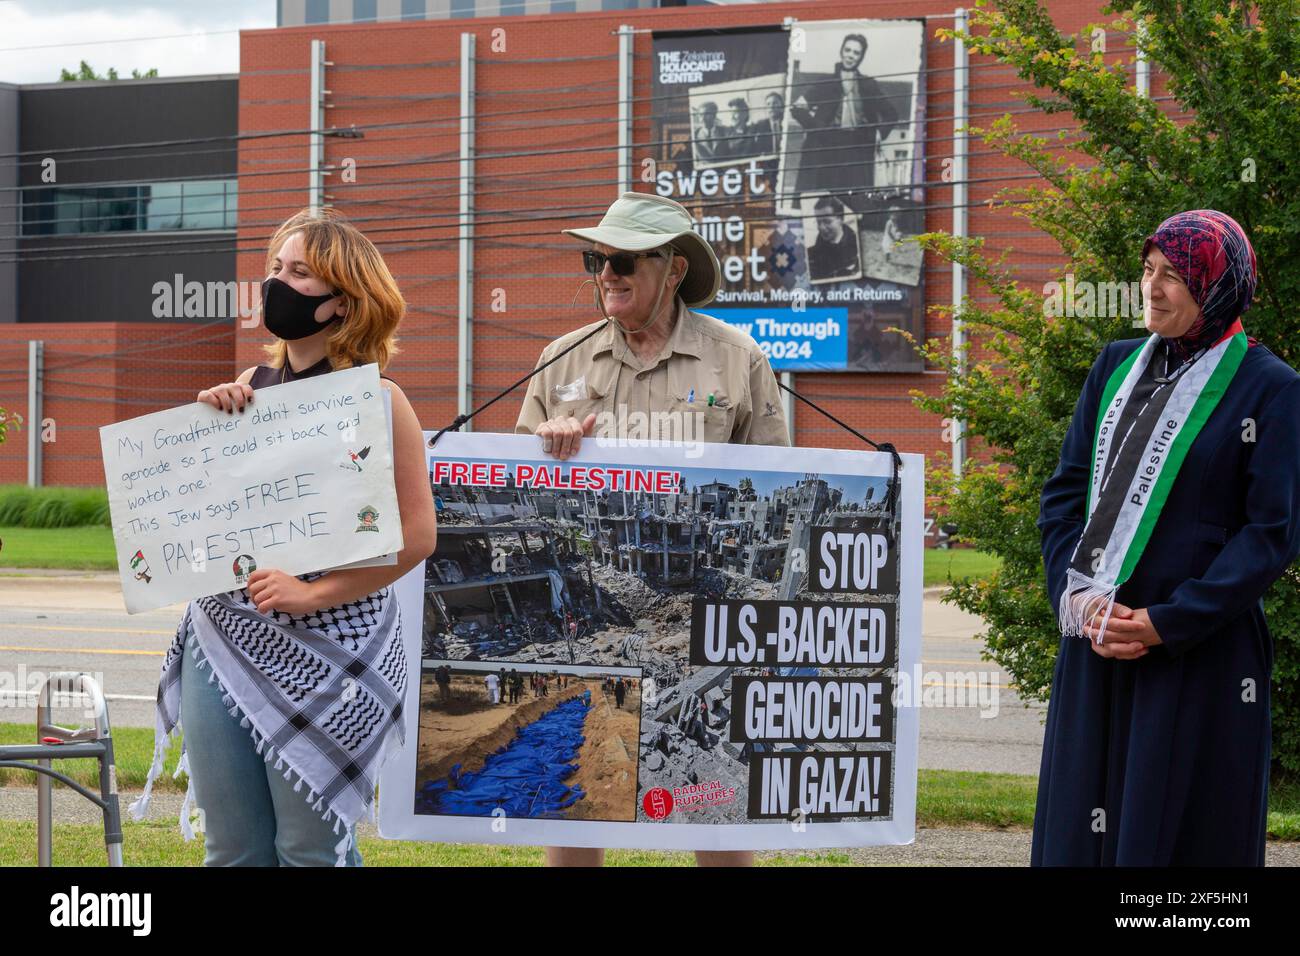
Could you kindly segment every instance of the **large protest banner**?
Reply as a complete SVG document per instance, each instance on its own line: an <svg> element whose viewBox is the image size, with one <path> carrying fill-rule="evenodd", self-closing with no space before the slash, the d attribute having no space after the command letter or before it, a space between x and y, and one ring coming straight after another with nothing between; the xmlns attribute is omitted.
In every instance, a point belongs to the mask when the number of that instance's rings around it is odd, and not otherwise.
<svg viewBox="0 0 1300 956"><path fill-rule="evenodd" d="M789 27L655 33L651 116L655 190L688 206L700 232L717 250L725 275L720 293L704 311L751 334L777 371L921 371L924 362L893 328L905 329L920 340L924 332L923 262L921 248L904 240L924 231L924 23L920 20L799 21Z"/></svg>
<svg viewBox="0 0 1300 956"><path fill-rule="evenodd" d="M100 436L123 593L128 612L134 613L245 586L249 575L260 566L296 575L348 564L391 564L403 544L393 473L389 396L379 384L377 367L373 364L258 390L242 414L229 414L198 402L102 427Z"/></svg>
<svg viewBox="0 0 1300 956"><path fill-rule="evenodd" d="M383 771L379 832L394 839L586 846L720 849L907 844L914 835L918 719L907 677L920 669L923 456L903 454L897 505L889 517L890 456L881 453L815 449L790 448L586 440L579 455L562 463L542 455L535 436L448 433L428 453L439 523L438 546L419 579L408 575L399 585L404 620L424 623L407 631L407 659L421 663L407 687L405 748Z"/></svg>

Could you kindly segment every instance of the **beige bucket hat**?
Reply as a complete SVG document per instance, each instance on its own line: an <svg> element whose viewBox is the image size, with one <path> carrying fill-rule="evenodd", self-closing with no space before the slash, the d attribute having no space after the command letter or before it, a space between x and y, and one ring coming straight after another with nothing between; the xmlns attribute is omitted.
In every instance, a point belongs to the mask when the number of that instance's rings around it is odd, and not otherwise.
<svg viewBox="0 0 1300 956"><path fill-rule="evenodd" d="M688 268L677 293L688 307L702 306L712 301L720 288L721 277L718 259L710 244L693 230L691 216L684 206L671 199L647 193L624 192L609 208L596 227L563 230L564 234L593 243L598 242L622 251L643 252L670 243L688 260Z"/></svg>

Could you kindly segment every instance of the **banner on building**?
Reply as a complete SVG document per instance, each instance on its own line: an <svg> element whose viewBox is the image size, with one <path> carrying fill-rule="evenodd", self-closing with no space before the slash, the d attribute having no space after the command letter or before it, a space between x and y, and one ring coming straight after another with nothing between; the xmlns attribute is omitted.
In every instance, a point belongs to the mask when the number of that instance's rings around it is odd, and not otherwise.
<svg viewBox="0 0 1300 956"><path fill-rule="evenodd" d="M407 630L407 654L412 666L405 707L407 747L386 767L381 785L380 832L394 839L543 845L728 849L901 844L914 838L918 712L897 677L919 667L922 566L922 456L904 454L897 508L887 515L890 457L881 453L800 448L797 470L784 448L584 441L581 454L563 463L542 455L534 436L445 434L428 456L439 521L437 550L419 576L402 579L403 620L424 622Z"/></svg>
<svg viewBox="0 0 1300 956"><path fill-rule="evenodd" d="M134 613L246 586L250 574L259 568L276 568L294 576L332 567L395 563L403 542L393 474L390 399L373 364L256 390L254 402L233 415L198 402L101 427L100 436L114 537L126 609Z"/></svg>
<svg viewBox="0 0 1300 956"><path fill-rule="evenodd" d="M906 240L924 230L925 36L922 20L846 20L794 23L789 27L655 34L652 97L653 166L644 167L658 193L684 203L718 254L725 274L720 294L704 311L746 331L760 344L776 370L916 372L924 363L894 327L925 337L922 250Z"/></svg>

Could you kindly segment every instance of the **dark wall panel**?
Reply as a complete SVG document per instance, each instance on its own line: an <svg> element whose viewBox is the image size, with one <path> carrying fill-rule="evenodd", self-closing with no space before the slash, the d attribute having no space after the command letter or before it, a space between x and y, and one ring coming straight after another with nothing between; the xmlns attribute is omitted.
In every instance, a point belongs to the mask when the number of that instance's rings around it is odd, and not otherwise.
<svg viewBox="0 0 1300 956"><path fill-rule="evenodd" d="M20 89L19 147L25 154L21 180L25 186L69 186L81 183L140 182L236 177L238 117L238 80L222 78L201 80L83 83ZM183 282L225 282L235 279L234 232L125 232L72 235L34 235L19 240L18 309L19 322L113 321L124 322L211 321L219 316L154 315L155 283L172 283L179 272ZM40 160L45 149L55 161L56 182L42 182ZM211 141L101 149L110 145L197 140Z"/></svg>

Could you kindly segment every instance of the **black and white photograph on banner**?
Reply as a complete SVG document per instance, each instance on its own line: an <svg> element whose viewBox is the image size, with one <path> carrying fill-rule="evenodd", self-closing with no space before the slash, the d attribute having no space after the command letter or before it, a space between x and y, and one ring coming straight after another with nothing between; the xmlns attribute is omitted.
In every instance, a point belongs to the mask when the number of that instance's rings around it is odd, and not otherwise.
<svg viewBox="0 0 1300 956"><path fill-rule="evenodd" d="M855 366L868 371L887 371L897 366L911 350L911 346L897 330L907 328L909 313L895 303L883 301L868 304L855 314L852 340L854 348L849 357Z"/></svg>
<svg viewBox="0 0 1300 956"><path fill-rule="evenodd" d="M864 278L893 283L902 286L915 287L920 284L923 255L920 245L912 239L924 230L924 213L915 202L896 199L872 199L858 216L862 271Z"/></svg>
<svg viewBox="0 0 1300 956"><path fill-rule="evenodd" d="M920 80L924 63L922 22L916 21L839 21L835 22L801 22L792 27L786 90L787 121L779 167L778 212L789 215L808 192L831 192L856 209L871 196L885 193L896 194L921 181L912 159L918 154L915 140L921 100Z"/></svg>
<svg viewBox="0 0 1300 956"><path fill-rule="evenodd" d="M804 222L805 234L815 236L807 249L808 274L811 283L820 283L860 279L862 275L862 252L859 242L859 216L848 209L838 196L826 193L803 196Z"/></svg>
<svg viewBox="0 0 1300 956"><path fill-rule="evenodd" d="M910 672L916 530L908 524L920 485L906 455L894 494L888 455L808 450L800 470L789 470L778 450L747 445L743 467L725 445L706 445L689 455L681 445L651 443L644 448L596 447L567 462L533 459L528 437L444 435L429 453L429 474L439 518L439 547L426 563L421 641L409 651L424 662L410 729L420 738L416 758L393 779L415 797L414 808L380 807L393 831L512 842L545 833L551 839L605 846L721 846L733 831L760 828L762 845L784 845L792 812L812 823L863 824L863 829L821 829L819 839L890 841L907 830L908 784L899 773L914 760L909 743L916 710L896 701L896 674ZM500 837L462 818L494 816L513 821ZM626 818L625 788L635 780L635 815Z"/></svg>
<svg viewBox="0 0 1300 956"><path fill-rule="evenodd" d="M774 73L743 80L696 87L690 91L690 107L692 122L692 157L696 169L728 166L753 160L766 164L774 162L778 154L784 111L783 97L784 74Z"/></svg>
<svg viewBox="0 0 1300 956"><path fill-rule="evenodd" d="M770 289L788 295L795 289L807 290L809 286L805 220L779 218L769 227L763 226L755 227L754 233L766 274L765 281Z"/></svg>
<svg viewBox="0 0 1300 956"><path fill-rule="evenodd" d="M903 236L925 231L919 226L879 223L881 235L865 237L856 217L888 203L919 208L923 202L924 64L923 24L917 20L862 20L793 23L782 29L758 27L688 31L657 31L654 38L655 81L651 107L652 136L657 152L653 173L655 194L683 203L719 256L723 283L706 312L753 337L776 371L921 371L924 363L915 349L884 348L862 339L873 306L887 304L903 331L923 338L924 300L919 247L904 248ZM853 175L872 188L850 188L839 181L810 186L811 165L799 186L799 165L836 151L852 155ZM832 53L857 62L865 44L872 58L855 78L843 73L834 89L848 92L837 123L847 116L851 127L819 128L835 111L816 102L831 96ZM869 109L889 110L896 119L880 130L878 151L842 143L878 133L874 126L854 125ZM791 55L804 65L797 109L809 125L808 137L797 119L790 70ZM866 367L853 364L867 355L877 356Z"/></svg>

